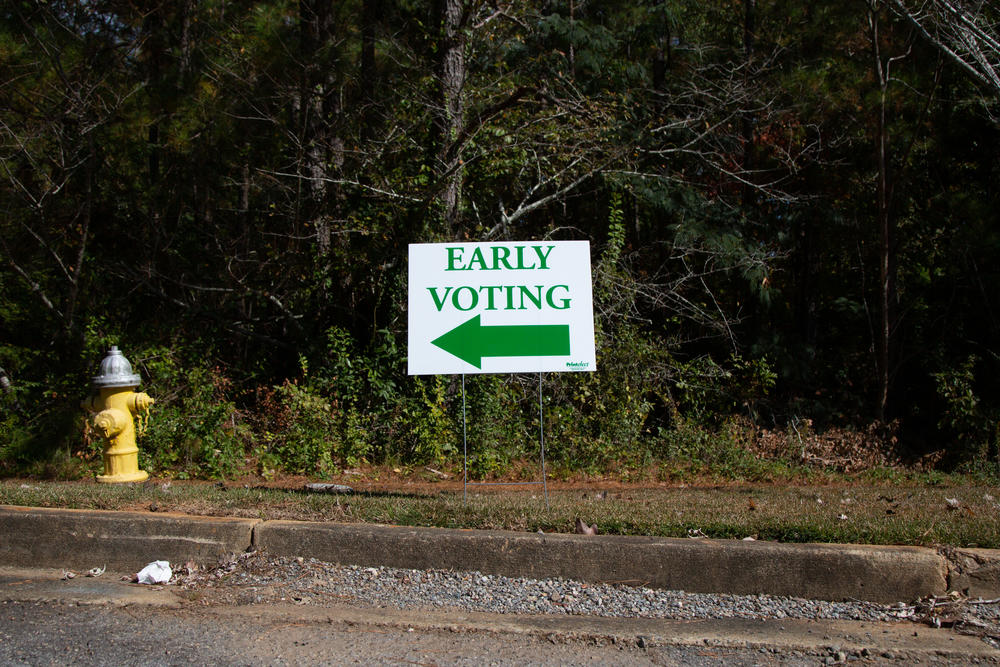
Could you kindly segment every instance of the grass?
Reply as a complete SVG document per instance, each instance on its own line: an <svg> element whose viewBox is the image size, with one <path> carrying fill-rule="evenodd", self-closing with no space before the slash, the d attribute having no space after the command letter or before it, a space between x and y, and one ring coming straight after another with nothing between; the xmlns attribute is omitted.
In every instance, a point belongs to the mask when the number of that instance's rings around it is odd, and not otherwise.
<svg viewBox="0 0 1000 667"><path fill-rule="evenodd" d="M301 480L285 480L276 488L255 482L218 484L208 482L154 481L141 484L105 485L89 481L56 482L18 479L0 480L0 504L110 510L183 512L196 515L394 524L398 525L526 531L573 532L577 516L607 534L682 537L700 533L713 538L741 539L746 537L787 542L824 542L1000 548L1000 487L971 478L862 475L827 477L807 483L760 483L676 485L653 481L624 484L607 480L551 482L547 508L541 487L469 487L468 501L463 500L462 482L433 482L394 475L389 470L371 470L342 481L358 491L347 496L303 492Z"/></svg>

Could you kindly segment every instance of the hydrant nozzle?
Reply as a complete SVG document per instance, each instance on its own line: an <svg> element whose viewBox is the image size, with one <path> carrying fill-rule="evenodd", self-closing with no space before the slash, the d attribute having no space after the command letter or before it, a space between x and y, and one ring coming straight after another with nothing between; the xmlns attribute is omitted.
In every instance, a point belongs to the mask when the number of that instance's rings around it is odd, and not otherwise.
<svg viewBox="0 0 1000 667"><path fill-rule="evenodd" d="M103 454L104 474L97 476L97 482L110 483L136 482L146 480L149 475L138 467L138 450L136 439L135 417L146 414L154 402L146 393L132 391L141 383L139 373L133 373L131 365L116 346L112 346L100 365L99 375L95 376L92 382L95 393L82 402L80 406L92 414L91 423L106 441Z"/></svg>

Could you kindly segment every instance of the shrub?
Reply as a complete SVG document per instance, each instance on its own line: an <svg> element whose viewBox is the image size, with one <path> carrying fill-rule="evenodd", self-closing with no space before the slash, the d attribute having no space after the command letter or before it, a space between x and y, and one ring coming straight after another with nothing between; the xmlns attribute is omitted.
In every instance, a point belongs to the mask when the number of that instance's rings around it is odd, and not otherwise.
<svg viewBox="0 0 1000 667"><path fill-rule="evenodd" d="M959 365L934 374L937 392L944 406L937 425L949 439L957 444L953 455L963 466L971 471L983 472L988 469L996 473L1000 467L1000 414L983 403L976 392L975 370L979 360L975 355L971 355Z"/></svg>
<svg viewBox="0 0 1000 667"><path fill-rule="evenodd" d="M185 360L181 352L164 348L152 348L135 354L134 367L141 369L144 380L143 388L156 402L151 409L148 419L137 418L138 437L140 467L154 473L183 478L193 477L220 478L236 474L245 466L247 431L230 396L231 383L218 367L207 367L195 361Z"/></svg>

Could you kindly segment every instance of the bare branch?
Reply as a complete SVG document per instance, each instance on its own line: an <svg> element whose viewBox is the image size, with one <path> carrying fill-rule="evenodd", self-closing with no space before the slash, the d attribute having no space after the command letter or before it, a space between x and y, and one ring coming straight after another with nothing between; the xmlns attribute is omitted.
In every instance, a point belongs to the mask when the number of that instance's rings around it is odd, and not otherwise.
<svg viewBox="0 0 1000 667"><path fill-rule="evenodd" d="M981 0L886 0L889 7L898 15L910 22L925 39L978 82L990 89L994 97L1000 98L1000 13L994 3L988 3Z"/></svg>

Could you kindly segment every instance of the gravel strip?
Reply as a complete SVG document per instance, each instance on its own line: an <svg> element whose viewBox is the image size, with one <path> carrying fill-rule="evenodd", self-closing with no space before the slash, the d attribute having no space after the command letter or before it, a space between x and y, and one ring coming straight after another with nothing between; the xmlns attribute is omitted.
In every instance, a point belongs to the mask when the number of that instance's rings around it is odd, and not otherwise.
<svg viewBox="0 0 1000 667"><path fill-rule="evenodd" d="M835 602L766 595L704 594L663 590L619 584L594 584L571 580L514 578L473 572L336 565L314 559L270 557L262 552L241 554L208 571L183 571L172 581L184 589L210 593L209 599L220 603L251 604L279 601L317 605L345 603L405 609L451 608L473 611L512 614L567 614L613 617L637 617L685 620L696 619L831 619L876 622L922 621L934 623L919 604L882 605L861 601ZM955 623L957 611L987 638L997 636L1000 604L963 601L948 608L951 618L939 611L936 624Z"/></svg>

